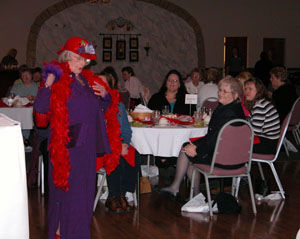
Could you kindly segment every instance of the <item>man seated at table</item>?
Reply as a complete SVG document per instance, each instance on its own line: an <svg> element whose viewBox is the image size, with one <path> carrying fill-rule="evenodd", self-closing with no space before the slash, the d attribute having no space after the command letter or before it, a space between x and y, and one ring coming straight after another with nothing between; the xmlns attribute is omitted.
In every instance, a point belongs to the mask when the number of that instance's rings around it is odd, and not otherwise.
<svg viewBox="0 0 300 239"><path fill-rule="evenodd" d="M210 165L219 132L223 125L233 119L241 118L244 119L245 117L240 103L243 95L243 88L240 82L236 79L232 77L227 77L218 83L218 97L219 105L213 113L208 126L208 132L204 137L192 142L188 142L183 144L181 151L177 160L176 174L173 183L168 187L159 190L160 192L176 198L179 196L179 188L183 178L186 173L191 181L193 168L191 164L196 163L206 164ZM199 194L199 187L200 175L197 171L195 175L195 182L194 195ZM230 165L233 167L238 168L244 165ZM226 168L226 166L217 164L218 167L222 168Z"/></svg>

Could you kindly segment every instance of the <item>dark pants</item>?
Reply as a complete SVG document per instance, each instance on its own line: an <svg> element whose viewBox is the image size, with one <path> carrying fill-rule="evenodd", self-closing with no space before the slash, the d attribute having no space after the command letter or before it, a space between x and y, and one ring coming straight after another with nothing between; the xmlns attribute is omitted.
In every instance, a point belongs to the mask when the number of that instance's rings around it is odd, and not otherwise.
<svg viewBox="0 0 300 239"><path fill-rule="evenodd" d="M253 153L262 154L276 154L276 149L278 141L278 139L273 140L262 137L259 137L260 143L256 144L253 145Z"/></svg>
<svg viewBox="0 0 300 239"><path fill-rule="evenodd" d="M120 158L120 163L118 166L109 176L107 174L107 181L109 193L108 197L117 196L121 196L126 194L126 192L132 192L132 194L135 190L135 186L137 181L137 176L140 169L140 161L136 156L135 159L135 166L133 167L127 163L123 157Z"/></svg>

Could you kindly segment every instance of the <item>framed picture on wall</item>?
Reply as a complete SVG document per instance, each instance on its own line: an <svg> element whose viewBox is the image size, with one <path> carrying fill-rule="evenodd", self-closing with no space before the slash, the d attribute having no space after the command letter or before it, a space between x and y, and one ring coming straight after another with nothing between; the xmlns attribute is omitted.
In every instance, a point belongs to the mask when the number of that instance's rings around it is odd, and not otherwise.
<svg viewBox="0 0 300 239"><path fill-rule="evenodd" d="M130 38L129 41L129 48L132 49L138 49L138 38Z"/></svg>
<svg viewBox="0 0 300 239"><path fill-rule="evenodd" d="M104 37L103 40L103 49L112 49L112 38L110 37Z"/></svg>
<svg viewBox="0 0 300 239"><path fill-rule="evenodd" d="M117 40L116 43L116 59L119 60L125 60L126 58L126 41L124 40Z"/></svg>
<svg viewBox="0 0 300 239"><path fill-rule="evenodd" d="M112 52L110 51L103 51L103 62L111 62L112 60Z"/></svg>
<svg viewBox="0 0 300 239"><path fill-rule="evenodd" d="M129 58L130 62L138 62L138 58L139 54L138 56L138 51L130 51Z"/></svg>

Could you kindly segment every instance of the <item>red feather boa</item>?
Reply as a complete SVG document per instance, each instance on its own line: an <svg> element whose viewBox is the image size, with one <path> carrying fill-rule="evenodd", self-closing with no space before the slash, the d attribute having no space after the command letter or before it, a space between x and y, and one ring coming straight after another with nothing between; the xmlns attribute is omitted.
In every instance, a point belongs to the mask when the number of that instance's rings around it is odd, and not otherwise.
<svg viewBox="0 0 300 239"><path fill-rule="evenodd" d="M118 107L120 102L120 98L118 90L114 89L110 89L107 84L103 83L103 81L100 76L96 76L90 71L83 70L82 75L89 81L89 85L93 85L95 81L99 83L104 86L107 91L111 96L111 103L109 108L105 114L106 126L106 130L108 138L109 143L112 151L113 152L97 158L96 165L97 172L100 168L104 167L108 175L119 165L122 147L120 124L117 118L117 114L120 114Z"/></svg>
<svg viewBox="0 0 300 239"><path fill-rule="evenodd" d="M67 105L68 100L71 95L71 90L70 85L74 80L70 74L71 72L68 63L59 63L53 60L52 64L60 68L63 72L60 78L60 80L54 83L51 88L50 105L50 116L51 140L49 146L51 162L53 167L52 175L53 177L53 182L57 188L60 188L64 191L68 191L70 185L68 181L71 169L70 164L69 152L67 148L67 145L70 140L69 131L69 115ZM112 153L97 158L97 170L102 167L104 167L109 175L119 164L122 146L121 138L120 125L117 118L119 111L118 107L120 100L119 91L110 89L106 83L104 83L102 79L91 71L87 70L83 70L81 74L88 80L90 87L96 81L104 87L111 96L112 100L110 107L105 114L107 135L112 151Z"/></svg>

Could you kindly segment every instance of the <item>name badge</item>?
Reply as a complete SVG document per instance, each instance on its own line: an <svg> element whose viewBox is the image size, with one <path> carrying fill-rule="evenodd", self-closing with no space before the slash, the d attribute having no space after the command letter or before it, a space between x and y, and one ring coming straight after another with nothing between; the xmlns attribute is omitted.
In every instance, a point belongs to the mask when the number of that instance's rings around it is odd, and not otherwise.
<svg viewBox="0 0 300 239"><path fill-rule="evenodd" d="M185 97L185 104L197 104L197 94L186 94Z"/></svg>

